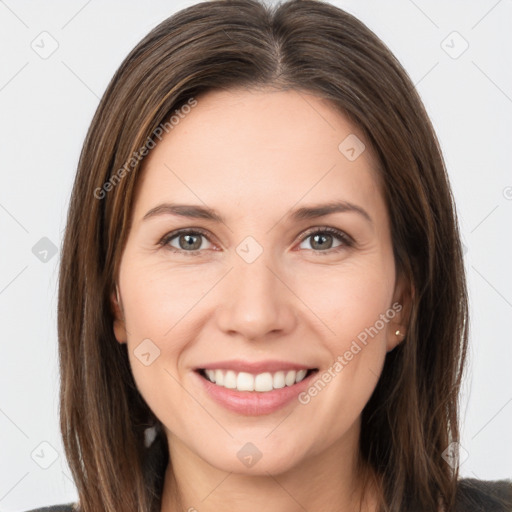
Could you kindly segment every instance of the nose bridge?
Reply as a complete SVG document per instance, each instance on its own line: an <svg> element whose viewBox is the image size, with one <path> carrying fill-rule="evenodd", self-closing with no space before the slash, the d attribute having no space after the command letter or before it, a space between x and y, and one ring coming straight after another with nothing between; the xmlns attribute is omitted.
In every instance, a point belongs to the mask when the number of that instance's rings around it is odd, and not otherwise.
<svg viewBox="0 0 512 512"><path fill-rule="evenodd" d="M226 332L235 332L248 339L254 339L261 338L271 332L286 331L292 328L295 317L293 311L292 294L276 275L279 271L273 263L270 251L262 251L260 255L253 261L237 255L233 269L223 287L217 314L219 327Z"/></svg>

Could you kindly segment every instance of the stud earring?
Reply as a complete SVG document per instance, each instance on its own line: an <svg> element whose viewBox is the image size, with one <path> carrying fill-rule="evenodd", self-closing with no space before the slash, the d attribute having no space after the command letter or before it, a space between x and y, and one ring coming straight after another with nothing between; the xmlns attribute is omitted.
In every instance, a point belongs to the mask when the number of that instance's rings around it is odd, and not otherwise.
<svg viewBox="0 0 512 512"><path fill-rule="evenodd" d="M400 336L404 334L399 330L396 330L395 334L396 336Z"/></svg>

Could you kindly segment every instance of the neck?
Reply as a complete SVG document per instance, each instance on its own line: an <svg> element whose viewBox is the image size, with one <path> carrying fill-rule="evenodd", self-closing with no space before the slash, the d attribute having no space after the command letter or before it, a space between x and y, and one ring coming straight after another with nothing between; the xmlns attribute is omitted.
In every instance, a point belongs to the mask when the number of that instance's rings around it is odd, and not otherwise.
<svg viewBox="0 0 512 512"><path fill-rule="evenodd" d="M264 474L250 475L221 470L209 464L192 452L176 438L170 436L170 461L166 470L162 501L161 512L175 512L187 510L193 512L212 512L220 510L232 511L257 512L264 510L271 512L295 512L302 509L311 512L325 512L333 509L346 512L377 512L378 485L371 469L361 463L356 443L339 442L330 446L327 451L312 455L287 471L277 474Z"/></svg>

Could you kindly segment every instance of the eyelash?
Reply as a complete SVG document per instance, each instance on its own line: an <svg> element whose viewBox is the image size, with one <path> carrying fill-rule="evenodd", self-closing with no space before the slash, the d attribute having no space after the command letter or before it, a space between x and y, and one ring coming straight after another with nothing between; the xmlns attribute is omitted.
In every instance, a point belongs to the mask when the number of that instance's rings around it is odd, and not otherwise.
<svg viewBox="0 0 512 512"><path fill-rule="evenodd" d="M314 235L327 233L336 237L343 244L334 248L321 251L320 250L308 249L321 256L333 254L338 252L343 249L354 245L353 239L345 233L335 228L329 227L324 227L320 228L315 228L304 233L300 238L299 245L308 238ZM201 250L187 251L176 248L168 245L171 240L182 234L201 235L205 237L210 242L207 232L199 228L185 228L166 234L158 243L158 245L167 249L172 252L185 254L188 256L195 256L200 255Z"/></svg>

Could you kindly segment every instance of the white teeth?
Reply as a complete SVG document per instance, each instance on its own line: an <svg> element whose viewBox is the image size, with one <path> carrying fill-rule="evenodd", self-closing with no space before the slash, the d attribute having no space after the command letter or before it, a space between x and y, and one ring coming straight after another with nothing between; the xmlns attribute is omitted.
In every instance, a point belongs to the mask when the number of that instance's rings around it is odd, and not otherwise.
<svg viewBox="0 0 512 512"><path fill-rule="evenodd" d="M254 378L250 373L240 372L237 377L237 384L236 388L240 391L254 391ZM220 382L216 381L217 385ZM221 370L216 370L219 371Z"/></svg>
<svg viewBox="0 0 512 512"><path fill-rule="evenodd" d="M285 387L285 376L284 371L279 371L274 374L273 381L273 388L275 389L279 389Z"/></svg>
<svg viewBox="0 0 512 512"><path fill-rule="evenodd" d="M217 369L216 371L215 369L215 381L217 384L222 386L224 382L224 375L222 371Z"/></svg>
<svg viewBox="0 0 512 512"><path fill-rule="evenodd" d="M271 373L265 372L267 373L258 374L254 379L254 387L255 391L261 392L270 391L273 389L273 378Z"/></svg>
<svg viewBox="0 0 512 512"><path fill-rule="evenodd" d="M296 371L291 370L289 371L288 371L285 378L285 382L287 386L290 386L294 384L295 383L296 375Z"/></svg>
<svg viewBox="0 0 512 512"><path fill-rule="evenodd" d="M255 375L245 372L241 372L237 373L231 370L209 369L204 371L208 379L212 382L220 386L241 391L248 391L265 392L283 388L286 386L291 386L303 380L307 374L307 370L303 369L297 371L293 370L285 371L278 371L274 373L266 372Z"/></svg>
<svg viewBox="0 0 512 512"><path fill-rule="evenodd" d="M232 389L235 389L237 386L237 377L235 372L231 370L230 370L226 372L224 379L224 387Z"/></svg>
<svg viewBox="0 0 512 512"><path fill-rule="evenodd" d="M307 373L307 370L302 369L297 372L296 378L296 382L299 382L304 379Z"/></svg>

